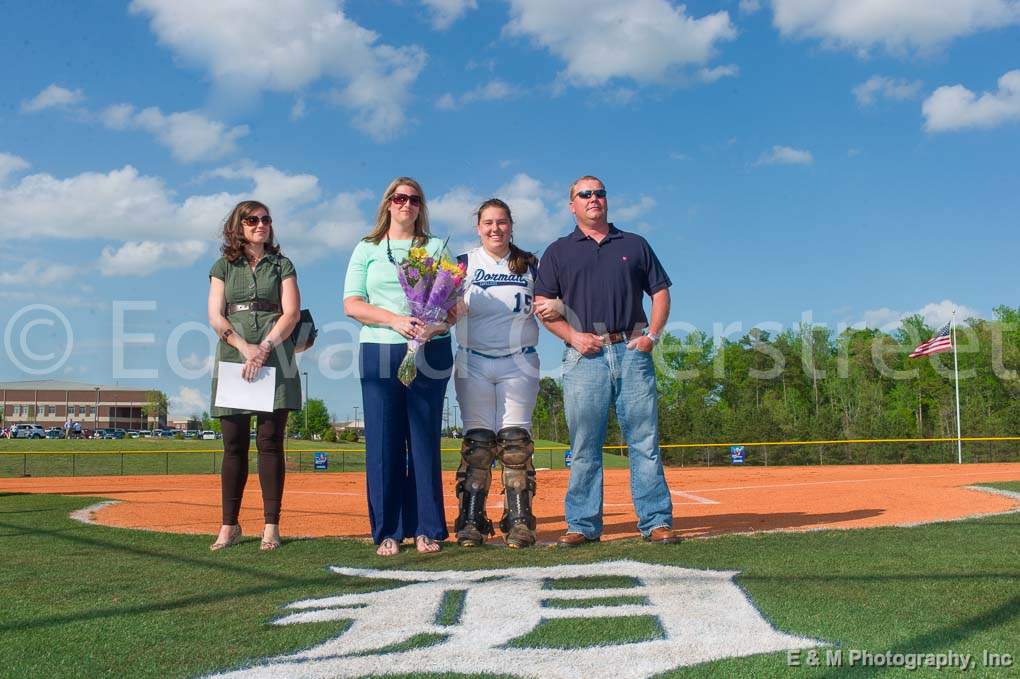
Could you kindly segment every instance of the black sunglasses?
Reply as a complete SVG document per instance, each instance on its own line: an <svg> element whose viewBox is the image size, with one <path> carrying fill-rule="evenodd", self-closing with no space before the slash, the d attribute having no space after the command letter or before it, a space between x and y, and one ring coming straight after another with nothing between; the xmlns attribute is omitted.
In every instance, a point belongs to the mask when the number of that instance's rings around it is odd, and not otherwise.
<svg viewBox="0 0 1020 679"><path fill-rule="evenodd" d="M417 195L409 195L401 193L395 193L389 198L395 205L401 206L408 202L413 206L420 206L421 202L421 197Z"/></svg>
<svg viewBox="0 0 1020 679"><path fill-rule="evenodd" d="M606 189L599 189L595 190L582 190L577 192L574 196L585 200L590 199L593 195L597 198L601 199L606 197L607 193Z"/></svg>
<svg viewBox="0 0 1020 679"><path fill-rule="evenodd" d="M271 226L272 222L272 217L268 215L261 216L261 218L258 216L251 215L241 218L244 225L251 227L257 226L260 222L266 226Z"/></svg>

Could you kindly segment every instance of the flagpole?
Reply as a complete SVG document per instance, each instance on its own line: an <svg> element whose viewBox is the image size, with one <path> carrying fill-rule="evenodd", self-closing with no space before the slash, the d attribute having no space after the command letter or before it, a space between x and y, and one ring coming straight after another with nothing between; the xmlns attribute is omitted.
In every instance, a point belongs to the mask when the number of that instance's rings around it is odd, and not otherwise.
<svg viewBox="0 0 1020 679"><path fill-rule="evenodd" d="M962 464L962 442L960 412L959 379L957 353L956 330L955 316L956 314L956 309L954 309L951 321L954 364L955 384L956 406L957 441L958 449L958 464Z"/></svg>

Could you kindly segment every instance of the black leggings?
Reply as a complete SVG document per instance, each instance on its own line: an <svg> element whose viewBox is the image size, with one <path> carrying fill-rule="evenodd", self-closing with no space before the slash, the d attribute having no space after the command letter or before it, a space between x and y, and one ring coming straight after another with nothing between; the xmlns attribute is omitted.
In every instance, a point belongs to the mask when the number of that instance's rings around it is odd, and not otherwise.
<svg viewBox="0 0 1020 679"><path fill-rule="evenodd" d="M257 415L256 441L258 452L258 471L263 499L265 524L279 524L285 472L283 444L289 410L278 410L271 413ZM238 524L238 516L248 475L248 454L250 446L251 415L234 415L220 418L224 449L221 471L222 506L222 524L233 525Z"/></svg>

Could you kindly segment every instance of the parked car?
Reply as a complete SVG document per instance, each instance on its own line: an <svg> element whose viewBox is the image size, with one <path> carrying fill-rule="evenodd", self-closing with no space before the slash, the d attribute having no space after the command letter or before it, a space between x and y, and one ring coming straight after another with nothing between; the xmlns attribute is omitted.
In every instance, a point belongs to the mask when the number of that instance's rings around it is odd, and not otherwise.
<svg viewBox="0 0 1020 679"><path fill-rule="evenodd" d="M64 438L64 433L63 429L54 427L46 430L45 434L47 439L60 439Z"/></svg>
<svg viewBox="0 0 1020 679"><path fill-rule="evenodd" d="M199 431L194 430L183 431L183 437L186 439L197 439L199 435Z"/></svg>
<svg viewBox="0 0 1020 679"><path fill-rule="evenodd" d="M216 440L217 436L215 431L209 430L205 430L201 432L201 440Z"/></svg>
<svg viewBox="0 0 1020 679"><path fill-rule="evenodd" d="M17 424L12 427L11 432L11 438L33 438L42 439L46 437L46 432L44 428L37 424Z"/></svg>
<svg viewBox="0 0 1020 679"><path fill-rule="evenodd" d="M102 438L108 440L118 440L126 438L126 431L122 429L118 428L112 429L107 429L104 433Z"/></svg>
<svg viewBox="0 0 1020 679"><path fill-rule="evenodd" d="M127 438L136 439L140 438L141 434L139 431L133 430L128 430L126 433Z"/></svg>
<svg viewBox="0 0 1020 679"><path fill-rule="evenodd" d="M114 430L111 428L98 428L93 430L92 439L105 439L107 434L108 433Z"/></svg>

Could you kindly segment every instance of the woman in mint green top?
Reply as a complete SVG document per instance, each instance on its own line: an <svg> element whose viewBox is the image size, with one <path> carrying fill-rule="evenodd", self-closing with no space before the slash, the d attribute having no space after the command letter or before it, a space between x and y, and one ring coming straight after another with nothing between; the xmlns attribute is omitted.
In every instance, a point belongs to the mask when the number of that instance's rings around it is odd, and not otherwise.
<svg viewBox="0 0 1020 679"><path fill-rule="evenodd" d="M379 207L375 229L358 244L352 254L345 279L343 301L345 314L361 323L359 364L365 417L366 481L372 535L380 556L396 555L403 539L414 538L418 552L438 553L441 541L449 537L445 522L441 475L440 444L443 402L452 367L452 352L447 323L427 327L409 314L407 302L397 277L397 266L413 247L424 247L435 257L441 255L442 242L430 236L424 192L416 180L399 176L388 185ZM429 340L415 357L419 375L406 388L397 377L397 370L406 353L409 338Z"/></svg>

